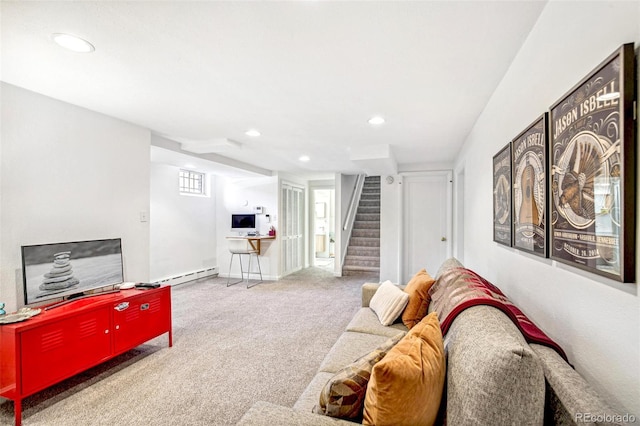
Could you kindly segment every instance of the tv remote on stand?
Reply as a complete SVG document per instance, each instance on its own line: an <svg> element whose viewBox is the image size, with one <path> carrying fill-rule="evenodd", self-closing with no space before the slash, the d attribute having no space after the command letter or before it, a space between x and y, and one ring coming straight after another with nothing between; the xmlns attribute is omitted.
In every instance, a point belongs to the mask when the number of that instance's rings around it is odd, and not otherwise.
<svg viewBox="0 0 640 426"><path fill-rule="evenodd" d="M134 286L137 288L142 289L152 289L159 288L161 284L157 283L138 283Z"/></svg>

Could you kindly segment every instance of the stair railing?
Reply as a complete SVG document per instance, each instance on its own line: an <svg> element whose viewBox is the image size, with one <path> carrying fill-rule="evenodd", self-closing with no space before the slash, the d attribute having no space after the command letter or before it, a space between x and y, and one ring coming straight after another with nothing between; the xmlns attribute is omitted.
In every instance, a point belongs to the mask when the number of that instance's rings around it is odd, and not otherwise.
<svg viewBox="0 0 640 426"><path fill-rule="evenodd" d="M341 245L343 246L341 264L341 269L344 264L348 245L354 225L357 209L365 182L365 174L359 174L356 179L345 219L343 227L343 236L346 236L342 240Z"/></svg>

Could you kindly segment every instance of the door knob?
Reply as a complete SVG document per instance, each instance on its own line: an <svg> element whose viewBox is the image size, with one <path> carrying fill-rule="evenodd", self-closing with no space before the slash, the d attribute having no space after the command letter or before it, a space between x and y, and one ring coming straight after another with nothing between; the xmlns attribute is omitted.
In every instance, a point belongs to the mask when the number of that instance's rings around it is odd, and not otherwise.
<svg viewBox="0 0 640 426"><path fill-rule="evenodd" d="M441 241L443 242L446 241L446 237L442 236L444 237L441 237Z"/></svg>

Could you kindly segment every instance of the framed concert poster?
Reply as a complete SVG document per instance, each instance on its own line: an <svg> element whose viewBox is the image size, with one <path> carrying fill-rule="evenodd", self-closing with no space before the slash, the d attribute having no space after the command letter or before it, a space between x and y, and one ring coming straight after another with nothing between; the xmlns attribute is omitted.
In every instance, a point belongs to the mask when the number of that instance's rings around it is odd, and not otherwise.
<svg viewBox="0 0 640 426"><path fill-rule="evenodd" d="M493 199L494 241L508 246L512 246L511 205L511 144L509 143L498 153L493 158Z"/></svg>
<svg viewBox="0 0 640 426"><path fill-rule="evenodd" d="M512 198L513 208L513 246L519 249L530 252L543 257L547 257L547 228L546 224L547 212L547 181L546 177L547 165L547 115L545 114L537 119L512 141L512 156L513 194Z"/></svg>
<svg viewBox="0 0 640 426"><path fill-rule="evenodd" d="M624 44L554 105L550 108L550 162L551 166L550 253L552 259L622 282L635 282L635 138L634 103L636 94L634 73L635 61L633 44Z"/></svg>

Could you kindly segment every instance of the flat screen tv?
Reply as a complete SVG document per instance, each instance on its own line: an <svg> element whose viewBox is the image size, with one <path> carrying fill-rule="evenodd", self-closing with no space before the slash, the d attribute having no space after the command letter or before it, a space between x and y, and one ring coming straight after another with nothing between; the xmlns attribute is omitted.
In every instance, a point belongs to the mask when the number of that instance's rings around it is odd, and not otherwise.
<svg viewBox="0 0 640 426"><path fill-rule="evenodd" d="M232 231L243 232L251 232L256 230L256 214L231 214L231 225Z"/></svg>
<svg viewBox="0 0 640 426"><path fill-rule="evenodd" d="M80 295L84 292L102 287L123 283L123 268L121 239L111 239L21 246L25 305L43 302L50 299L61 298L73 295Z"/></svg>

